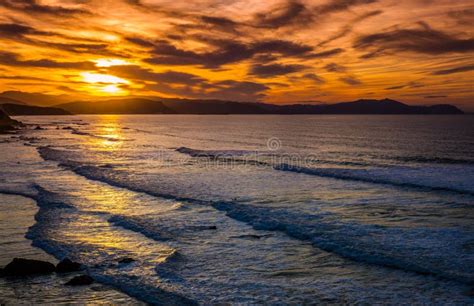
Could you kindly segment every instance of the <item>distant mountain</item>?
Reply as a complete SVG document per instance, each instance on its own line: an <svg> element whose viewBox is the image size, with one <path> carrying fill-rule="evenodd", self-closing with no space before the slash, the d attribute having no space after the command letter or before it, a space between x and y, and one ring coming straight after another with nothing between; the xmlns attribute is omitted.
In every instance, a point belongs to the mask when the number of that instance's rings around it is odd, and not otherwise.
<svg viewBox="0 0 474 306"><path fill-rule="evenodd" d="M265 114L269 111L261 106L264 104L256 103L234 102L230 101L214 100L200 100L178 99L165 99L163 98L159 100L166 106L180 114Z"/></svg>
<svg viewBox="0 0 474 306"><path fill-rule="evenodd" d="M176 113L174 110L166 106L160 101L155 101L144 99L133 98L129 99L113 99L104 101L88 102L75 102L57 105L56 107L63 109L75 114L171 114Z"/></svg>
<svg viewBox="0 0 474 306"><path fill-rule="evenodd" d="M36 106L24 105L5 103L5 104L0 105L0 109L5 113L11 116L20 116L43 115L68 115L72 114L60 108L50 107L40 107Z"/></svg>
<svg viewBox="0 0 474 306"><path fill-rule="evenodd" d="M8 103L13 104L17 104L24 105L25 103L21 101L9 98L3 97L0 96L0 105L2 104L6 104Z"/></svg>
<svg viewBox="0 0 474 306"><path fill-rule="evenodd" d="M0 94L0 99L11 99L12 101L6 103L23 104L33 105L40 106L52 106L58 104L70 102L75 100L74 98L68 95L51 95L39 93L32 93L17 91L6 91L1 93Z"/></svg>
<svg viewBox="0 0 474 306"><path fill-rule="evenodd" d="M273 110L281 114L463 114L464 112L454 106L445 104L441 105L427 106L412 106L391 99L375 100L360 99L356 101L322 105L308 105L302 104L281 106L276 108L272 107Z"/></svg>
<svg viewBox="0 0 474 306"><path fill-rule="evenodd" d="M161 98L158 100L154 100L139 98L132 98L128 99L113 99L104 101L88 102L84 101L57 105L57 107L64 109L75 114L464 114L461 110L454 106L450 105L418 106L412 106L393 100L388 99L380 100L359 100L351 102L346 102L334 104L325 104L311 105L305 104L283 105L278 105L259 103L250 103L214 100L203 100L171 99Z"/></svg>

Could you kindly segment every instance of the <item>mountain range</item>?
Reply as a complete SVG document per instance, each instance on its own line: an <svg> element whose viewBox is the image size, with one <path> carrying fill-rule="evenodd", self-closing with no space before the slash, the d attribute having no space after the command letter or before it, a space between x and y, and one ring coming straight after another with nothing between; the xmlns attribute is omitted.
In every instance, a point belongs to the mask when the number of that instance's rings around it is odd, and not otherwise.
<svg viewBox="0 0 474 306"><path fill-rule="evenodd" d="M73 101L71 97L65 95L61 96L53 96L37 93L5 92L0 95L0 106L8 115L51 115L84 114L463 114L462 110L452 105L444 104L429 106L418 106L408 105L401 102L389 99L378 100L370 99L363 99L355 101L332 104L302 104L280 105L261 103L225 101L221 100L204 100L176 99L153 97L136 97L107 99L103 98L95 100ZM55 106L53 107L37 107L39 106Z"/></svg>

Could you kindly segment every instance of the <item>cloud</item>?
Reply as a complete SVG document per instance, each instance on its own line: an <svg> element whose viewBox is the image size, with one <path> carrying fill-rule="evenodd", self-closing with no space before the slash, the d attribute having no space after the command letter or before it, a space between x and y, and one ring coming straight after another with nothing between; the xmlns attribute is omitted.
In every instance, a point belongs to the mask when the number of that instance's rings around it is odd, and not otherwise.
<svg viewBox="0 0 474 306"><path fill-rule="evenodd" d="M246 44L235 41L227 40L214 40L211 42L217 45L217 50L203 53L197 53L193 51L189 51L178 48L166 41L161 41L156 43L153 52L154 56L144 61L151 64L166 65L197 65L209 68L218 68L223 65L239 62L245 60L250 59L256 55L263 54L277 54L289 57L298 56L302 57L312 51L312 47L288 41L280 40L268 40Z"/></svg>
<svg viewBox="0 0 474 306"><path fill-rule="evenodd" d="M411 52L434 55L448 53L456 53L470 52L474 51L474 38L465 39L457 38L444 32L429 28L425 26L420 29L397 29L381 33L366 35L358 37L354 44L354 48L359 49L375 49L376 53L371 56L365 55L366 58L381 54L381 51L390 50L398 52Z"/></svg>
<svg viewBox="0 0 474 306"><path fill-rule="evenodd" d="M392 87L385 88L385 90L396 90L406 88L420 88L425 86L424 84L417 81L411 81L405 84L394 86L390 86Z"/></svg>
<svg viewBox="0 0 474 306"><path fill-rule="evenodd" d="M255 64L251 66L250 73L252 75L265 78L288 74L300 71L307 68L306 66L302 65L285 65L275 63L277 64L271 64L265 65Z"/></svg>
<svg viewBox="0 0 474 306"><path fill-rule="evenodd" d="M37 14L47 14L61 16L71 15L86 14L90 14L90 12L86 10L75 8L69 8L61 6L42 5L38 1L34 0L2 0L0 3L0 7L4 7L10 9L15 10L26 13Z"/></svg>
<svg viewBox="0 0 474 306"><path fill-rule="evenodd" d="M303 78L311 80L318 84L322 84L326 82L323 78L313 73L309 73L304 75L303 74Z"/></svg>
<svg viewBox="0 0 474 306"><path fill-rule="evenodd" d="M474 25L474 8L467 8L469 9L455 10L448 13L448 16L456 20L457 23L461 25L472 26Z"/></svg>
<svg viewBox="0 0 474 306"><path fill-rule="evenodd" d="M264 97L264 91L269 88L265 85L253 82L228 80L220 81L211 81L202 77L187 73L174 71L157 72L135 65L126 65L122 66L112 66L107 69L107 73L123 78L141 82L145 82L145 89L155 91L162 94L169 94L183 96L190 98L202 98L223 99L241 101L255 101ZM148 83L153 81L153 84Z"/></svg>
<svg viewBox="0 0 474 306"><path fill-rule="evenodd" d="M348 76L343 77L339 78L340 81L346 84L353 86L357 86L362 85L362 82L356 78L354 77Z"/></svg>
<svg viewBox="0 0 474 306"><path fill-rule="evenodd" d="M313 16L306 6L298 1L291 0L281 3L270 10L266 12L256 14L253 23L255 27L272 28L277 28L290 25L295 23L300 24L306 24L311 21Z"/></svg>
<svg viewBox="0 0 474 306"><path fill-rule="evenodd" d="M165 72L158 73L148 69L135 65L125 65L121 66L113 66L108 68L108 73L109 73L122 78L138 80L175 84L195 85L207 82L207 80L198 76L192 74L180 72L172 71L169 70Z"/></svg>
<svg viewBox="0 0 474 306"><path fill-rule="evenodd" d="M25 35L47 35L50 33L37 30L29 26L21 24L11 23L2 23L4 24L0 24L0 34L4 37L17 38L22 37Z"/></svg>
<svg viewBox="0 0 474 306"><path fill-rule="evenodd" d="M433 99L442 98L446 98L449 96L443 95L430 95L423 97L426 99Z"/></svg>
<svg viewBox="0 0 474 306"><path fill-rule="evenodd" d="M344 26L337 32L333 35L319 43L318 46L319 47L323 46L331 42L346 36L347 35L352 32L354 26L359 23L369 18L382 14L384 12L381 10L375 10L361 15L357 17Z"/></svg>
<svg viewBox="0 0 474 306"><path fill-rule="evenodd" d="M377 0L333 0L321 6L317 8L317 10L319 14L326 14L338 12L345 11L349 9L354 6L364 5L371 4L379 1Z"/></svg>
<svg viewBox="0 0 474 306"><path fill-rule="evenodd" d="M0 37L25 44L41 47L49 48L77 53L85 53L123 57L123 55L108 50L108 44L106 43L96 41L91 44L92 39L83 39L87 42L83 42L79 39L52 32L40 31L28 25L13 23L4 23L0 25ZM53 42L53 39L48 39L52 37L69 41L74 39L75 43L59 42ZM41 39L31 38L30 35L41 36Z"/></svg>
<svg viewBox="0 0 474 306"><path fill-rule="evenodd" d="M145 39L140 38L136 37L125 37L124 39L127 41L140 46L143 47L151 48L155 46L154 43L151 42Z"/></svg>
<svg viewBox="0 0 474 306"><path fill-rule="evenodd" d="M458 73L472 71L474 70L474 65L466 65L468 66L464 66L447 69L441 70L436 71L431 74L433 75L444 75Z"/></svg>
<svg viewBox="0 0 474 306"><path fill-rule="evenodd" d="M240 25L236 22L228 18L223 17L207 16L201 16L200 19L201 21L215 29L226 32L237 33L238 31L237 29Z"/></svg>
<svg viewBox="0 0 474 306"><path fill-rule="evenodd" d="M259 101L265 97L264 91L270 88L263 84L253 82L245 81L241 82L241 81L228 80L215 83L214 84L218 89L208 94L207 97L211 98L228 100L245 101Z"/></svg>
<svg viewBox="0 0 474 306"><path fill-rule="evenodd" d="M334 63L328 63L324 68L329 72L333 72L342 73L347 71L347 68L338 64Z"/></svg>
<svg viewBox="0 0 474 306"><path fill-rule="evenodd" d="M312 53L307 55L306 58L325 58L333 56L344 52L344 49L340 48L336 48L330 50L324 51L317 53Z"/></svg>
<svg viewBox="0 0 474 306"><path fill-rule="evenodd" d="M59 62L52 60L48 59L30 60L23 60L19 59L18 55L10 52L6 52L0 51L0 64L2 65L20 67L26 67L49 68L54 68L86 70L91 70L96 68L94 63L90 62Z"/></svg>

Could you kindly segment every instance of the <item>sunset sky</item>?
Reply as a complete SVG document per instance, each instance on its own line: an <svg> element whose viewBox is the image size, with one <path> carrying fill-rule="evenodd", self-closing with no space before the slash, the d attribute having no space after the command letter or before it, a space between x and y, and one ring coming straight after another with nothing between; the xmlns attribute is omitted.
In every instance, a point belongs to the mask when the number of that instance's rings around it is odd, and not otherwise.
<svg viewBox="0 0 474 306"><path fill-rule="evenodd" d="M276 103L347 101L362 98L390 98L414 104L452 103L464 109L474 109L474 2L470 0L265 0L192 0L0 0L0 91L14 90L78 96L118 96L137 95L192 98L211 98L242 101L262 101Z"/></svg>

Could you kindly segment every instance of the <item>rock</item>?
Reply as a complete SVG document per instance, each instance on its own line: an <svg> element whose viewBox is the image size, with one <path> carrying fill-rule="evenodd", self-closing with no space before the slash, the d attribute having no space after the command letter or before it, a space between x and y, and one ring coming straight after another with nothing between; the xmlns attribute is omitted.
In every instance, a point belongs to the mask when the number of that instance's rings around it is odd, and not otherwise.
<svg viewBox="0 0 474 306"><path fill-rule="evenodd" d="M95 280L91 277L87 275L81 275L73 278L64 285L69 286L83 286L92 284L94 281Z"/></svg>
<svg viewBox="0 0 474 306"><path fill-rule="evenodd" d="M45 130L40 126L36 126L35 130Z"/></svg>
<svg viewBox="0 0 474 306"><path fill-rule="evenodd" d="M57 264L56 268L56 272L59 273L64 273L80 271L81 269L81 264L76 262L74 262L67 258L66 258Z"/></svg>
<svg viewBox="0 0 474 306"><path fill-rule="evenodd" d="M136 261L135 259L128 257L127 257L120 259L118 262L121 264L128 264Z"/></svg>
<svg viewBox="0 0 474 306"><path fill-rule="evenodd" d="M213 225L215 226L209 226L208 229L211 230L217 230L217 226Z"/></svg>
<svg viewBox="0 0 474 306"><path fill-rule="evenodd" d="M18 258L14 258L13 261L6 266L5 267L2 274L5 276L25 276L39 274L49 274L55 272L55 266L51 263L43 261Z"/></svg>

